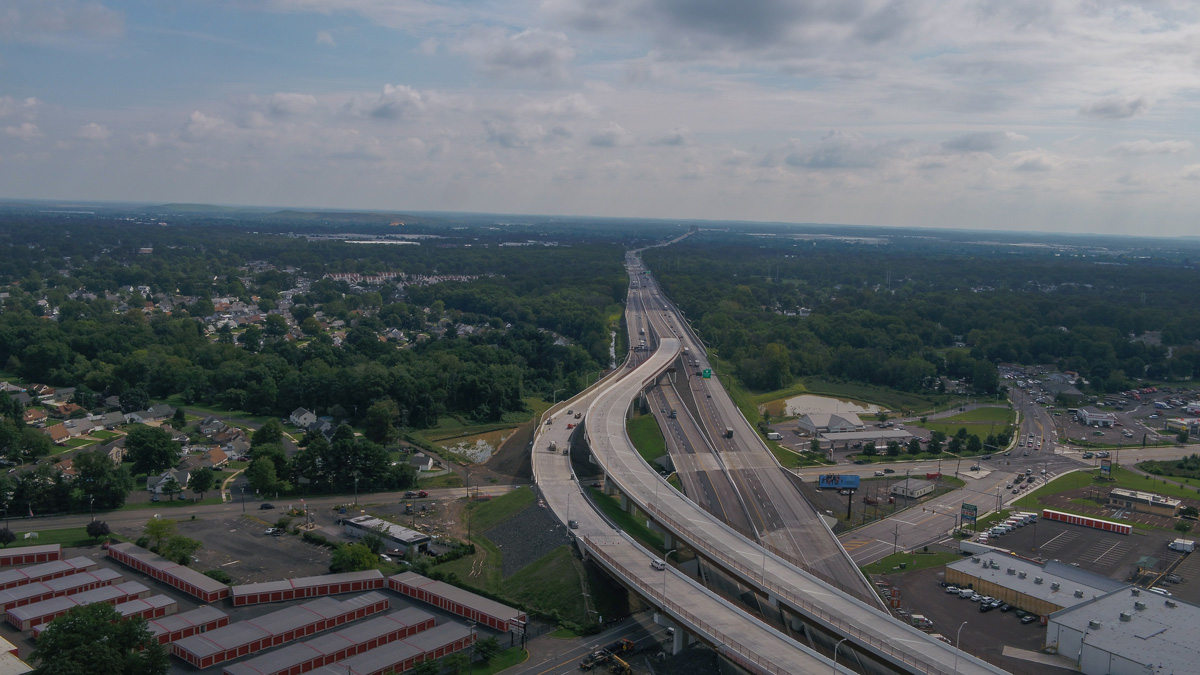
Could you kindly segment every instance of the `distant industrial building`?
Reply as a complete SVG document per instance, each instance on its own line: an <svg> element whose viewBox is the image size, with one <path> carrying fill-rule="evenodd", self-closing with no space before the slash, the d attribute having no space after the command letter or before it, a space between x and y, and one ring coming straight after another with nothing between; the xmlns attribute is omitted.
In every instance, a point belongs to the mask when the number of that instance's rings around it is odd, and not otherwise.
<svg viewBox="0 0 1200 675"><path fill-rule="evenodd" d="M1192 437L1200 435L1200 418L1191 417L1193 418L1174 418L1166 420L1165 425L1167 431L1175 433L1186 432Z"/></svg>
<svg viewBox="0 0 1200 675"><path fill-rule="evenodd" d="M890 492L894 495L909 498L918 498L934 492L935 484L931 481L909 478L891 486Z"/></svg>
<svg viewBox="0 0 1200 675"><path fill-rule="evenodd" d="M1117 422L1115 414L1108 412L1103 412L1092 406L1086 406L1078 409L1076 413L1076 417L1079 422L1087 426L1111 427Z"/></svg>
<svg viewBox="0 0 1200 675"><path fill-rule="evenodd" d="M797 422L798 428L803 432L813 436L822 434L861 431L865 431L865 425L855 413L814 413L802 415Z"/></svg>
<svg viewBox="0 0 1200 675"><path fill-rule="evenodd" d="M1127 509L1150 514L1171 517L1177 517L1181 509L1181 500L1147 492L1118 488L1114 488L1108 494L1108 506L1121 509Z"/></svg>
<svg viewBox="0 0 1200 675"><path fill-rule="evenodd" d="M981 553L946 566L945 580L961 588L970 588L982 594L991 596L1018 608L1044 616L1126 587L1127 584L1056 561L1051 561L1042 565L1011 554L997 551L991 553Z"/></svg>
<svg viewBox="0 0 1200 675"><path fill-rule="evenodd" d="M1087 675L1130 675L1195 673L1200 667L1200 643L1195 638L1200 632L1200 607L1139 588L1125 588L1051 614L1047 628L1046 645L1056 647L1058 654Z"/></svg>
<svg viewBox="0 0 1200 675"><path fill-rule="evenodd" d="M357 539L369 534L376 534L383 540L385 548L389 551L397 551L406 554L411 547L417 552L427 552L431 539L429 535L367 515L363 515L343 520L344 531L349 536Z"/></svg>

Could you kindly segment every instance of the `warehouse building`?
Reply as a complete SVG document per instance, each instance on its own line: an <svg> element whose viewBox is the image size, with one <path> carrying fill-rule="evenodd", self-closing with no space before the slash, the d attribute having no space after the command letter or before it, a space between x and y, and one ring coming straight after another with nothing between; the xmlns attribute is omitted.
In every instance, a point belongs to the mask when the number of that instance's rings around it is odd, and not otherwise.
<svg viewBox="0 0 1200 675"><path fill-rule="evenodd" d="M1134 511L1169 517L1178 517L1182 505L1181 500L1147 492L1118 488L1114 488L1108 493L1108 506L1120 509L1129 509Z"/></svg>
<svg viewBox="0 0 1200 675"><path fill-rule="evenodd" d="M1087 426L1108 427L1114 426L1117 421L1115 414L1108 412L1103 412L1092 406L1086 406L1078 409L1076 413L1076 417L1079 422Z"/></svg>
<svg viewBox="0 0 1200 675"><path fill-rule="evenodd" d="M148 627L153 637L157 639L160 644L167 644L188 637L206 632L229 625L230 621L228 615L212 606L204 606L197 609L182 613L163 617L149 621Z"/></svg>
<svg viewBox="0 0 1200 675"><path fill-rule="evenodd" d="M415 608L408 608L397 612L375 618L302 643L287 646L278 650L225 668L224 675L297 675L354 656L434 627L436 622L431 614Z"/></svg>
<svg viewBox="0 0 1200 675"><path fill-rule="evenodd" d="M349 672L355 675L385 675L389 673L401 673L426 660L434 660L471 646L475 640L475 632L460 623L450 622L416 634L406 639L388 644L311 672L321 675L344 675Z"/></svg>
<svg viewBox="0 0 1200 675"><path fill-rule="evenodd" d="M108 556L115 560L157 580L198 598L207 603L215 602L230 595L230 587L186 566L175 563L129 542L109 545Z"/></svg>
<svg viewBox="0 0 1200 675"><path fill-rule="evenodd" d="M801 415L797 422L798 429L803 433L811 436L815 436L823 434L865 431L866 427L856 413L814 413Z"/></svg>
<svg viewBox="0 0 1200 675"><path fill-rule="evenodd" d="M232 587L231 594L234 606L240 606L273 602L277 602L355 592L361 592L382 589L385 585L385 578L378 569L362 571L242 585Z"/></svg>
<svg viewBox="0 0 1200 675"><path fill-rule="evenodd" d="M61 559L61 546L57 544L21 547L13 549L0 550L0 567L37 564Z"/></svg>
<svg viewBox="0 0 1200 675"><path fill-rule="evenodd" d="M500 631L509 631L515 622L524 623L527 618L524 612L443 582L433 580L413 572L406 572L388 578L388 587L396 592L433 605L442 609Z"/></svg>
<svg viewBox="0 0 1200 675"><path fill-rule="evenodd" d="M358 539L368 534L375 534L383 540L385 548L390 552L407 553L411 547L417 552L427 552L431 539L429 535L367 515L342 520L345 533L352 538Z"/></svg>
<svg viewBox="0 0 1200 675"><path fill-rule="evenodd" d="M0 592L0 611L7 611L15 607L20 607L56 597L78 593L122 582L124 578L120 573L108 568L100 568L92 572L81 572L41 582L36 582L16 587Z"/></svg>
<svg viewBox="0 0 1200 675"><path fill-rule="evenodd" d="M0 572L0 591L30 583L46 581L79 572L93 571L98 565L87 557L80 556L69 560L57 560L21 568L10 569Z"/></svg>
<svg viewBox="0 0 1200 675"><path fill-rule="evenodd" d="M139 617L149 620L174 614L178 611L178 604L172 597L161 595L155 595L150 597L121 601L113 607L122 618ZM32 626L32 636L36 641L49 625L49 624L57 615L46 621Z"/></svg>
<svg viewBox="0 0 1200 675"><path fill-rule="evenodd" d="M1041 564L998 551L991 553L982 553L947 565L945 581L961 588L970 588L981 594L991 596L1020 609L1043 616L1087 601L1127 586L1127 584L1056 561Z"/></svg>
<svg viewBox="0 0 1200 675"><path fill-rule="evenodd" d="M9 624L22 631L47 623L68 612L71 608L100 603L114 605L150 596L151 590L140 582L131 581L109 586L66 596L61 596L24 606L12 608L5 615Z"/></svg>
<svg viewBox="0 0 1200 675"><path fill-rule="evenodd" d="M380 593L372 592L358 597L340 601L329 598L321 598L300 605L279 610L254 619L234 623L202 634L184 638L172 643L171 650L174 655L198 668L206 668L265 649L273 647L388 610L390 605L388 599Z"/></svg>
<svg viewBox="0 0 1200 675"><path fill-rule="evenodd" d="M1200 644L1195 640L1200 631L1200 607L1137 588L1125 588L1051 614L1047 628L1046 645L1057 647L1057 653L1069 660L1087 675L1130 675L1195 673L1200 662Z"/></svg>

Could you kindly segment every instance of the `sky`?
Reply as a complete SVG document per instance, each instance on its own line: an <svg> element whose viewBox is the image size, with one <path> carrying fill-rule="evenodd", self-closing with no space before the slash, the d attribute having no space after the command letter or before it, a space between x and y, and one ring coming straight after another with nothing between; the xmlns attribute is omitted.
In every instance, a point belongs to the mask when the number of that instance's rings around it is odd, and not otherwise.
<svg viewBox="0 0 1200 675"><path fill-rule="evenodd" d="M231 204L329 208L724 219L1169 236L1200 233L1200 3L1027 0L215 0L0 0L0 197Z"/></svg>

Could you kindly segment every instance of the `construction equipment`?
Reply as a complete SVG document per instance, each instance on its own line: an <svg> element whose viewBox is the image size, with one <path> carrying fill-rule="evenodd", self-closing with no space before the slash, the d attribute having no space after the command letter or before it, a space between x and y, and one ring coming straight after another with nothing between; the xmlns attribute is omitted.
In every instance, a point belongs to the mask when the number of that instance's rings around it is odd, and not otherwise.
<svg viewBox="0 0 1200 675"><path fill-rule="evenodd" d="M632 675L632 670L628 663L616 655L612 655L612 664L610 668L611 672L618 675Z"/></svg>

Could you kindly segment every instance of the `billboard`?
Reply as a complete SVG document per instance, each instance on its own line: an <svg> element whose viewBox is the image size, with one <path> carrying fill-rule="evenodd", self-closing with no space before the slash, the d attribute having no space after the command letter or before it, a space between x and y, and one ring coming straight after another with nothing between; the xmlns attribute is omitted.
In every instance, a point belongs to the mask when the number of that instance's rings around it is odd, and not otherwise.
<svg viewBox="0 0 1200 675"><path fill-rule="evenodd" d="M974 523L977 519L978 506L971 504L963 503L961 506L961 521L964 523L969 522Z"/></svg>
<svg viewBox="0 0 1200 675"><path fill-rule="evenodd" d="M857 489L860 485L860 477L857 475L849 474L845 475L841 474L822 474L819 478L819 488L847 489Z"/></svg>
<svg viewBox="0 0 1200 675"><path fill-rule="evenodd" d="M1107 459L1102 459L1100 463L1100 473L1102 477L1109 477L1111 474L1111 460Z"/></svg>

